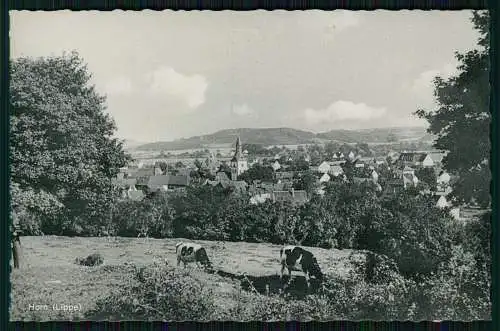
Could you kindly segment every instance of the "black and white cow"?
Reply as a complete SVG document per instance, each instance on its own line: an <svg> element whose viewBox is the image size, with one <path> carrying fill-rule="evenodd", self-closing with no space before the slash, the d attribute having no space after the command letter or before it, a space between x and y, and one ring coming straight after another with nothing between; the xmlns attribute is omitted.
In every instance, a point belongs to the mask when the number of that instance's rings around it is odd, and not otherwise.
<svg viewBox="0 0 500 331"><path fill-rule="evenodd" d="M289 283L291 280L291 271L299 271L304 273L308 288L310 285L310 276L321 282L324 276L318 263L317 260L312 253L300 247L296 246L285 246L280 250L281 270L281 274L280 278L282 279L285 267L288 269L289 277Z"/></svg>
<svg viewBox="0 0 500 331"><path fill-rule="evenodd" d="M185 269L187 263L195 262L198 266L200 264L211 271L212 266L207 254L205 248L198 244L192 243L185 243L181 242L176 244L177 266L179 266L182 260Z"/></svg>

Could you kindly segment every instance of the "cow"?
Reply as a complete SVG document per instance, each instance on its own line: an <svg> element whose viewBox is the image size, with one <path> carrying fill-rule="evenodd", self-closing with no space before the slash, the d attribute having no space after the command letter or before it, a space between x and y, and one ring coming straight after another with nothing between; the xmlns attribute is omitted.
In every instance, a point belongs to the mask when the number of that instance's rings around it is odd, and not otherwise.
<svg viewBox="0 0 500 331"><path fill-rule="evenodd" d="M312 253L300 247L296 246L284 246L280 251L281 268L281 272L280 279L284 278L283 277L284 269L288 268L289 280L290 283L292 278L291 271L299 271L304 273L306 280L308 289L310 286L310 276L314 277L318 281L322 282L324 277L324 276L318 263L317 260Z"/></svg>
<svg viewBox="0 0 500 331"><path fill-rule="evenodd" d="M212 270L212 266L210 261L207 255L205 248L198 244L192 243L186 243L180 242L176 244L177 266L179 266L182 260L185 269L187 263L194 262L198 265L200 264L209 270Z"/></svg>

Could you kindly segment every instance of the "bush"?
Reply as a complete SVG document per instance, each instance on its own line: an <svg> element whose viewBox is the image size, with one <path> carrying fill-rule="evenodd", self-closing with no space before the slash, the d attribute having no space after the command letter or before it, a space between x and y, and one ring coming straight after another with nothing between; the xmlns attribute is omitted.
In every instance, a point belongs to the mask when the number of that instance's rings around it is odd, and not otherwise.
<svg viewBox="0 0 500 331"><path fill-rule="evenodd" d="M151 268L142 268L132 267L133 279L130 284L107 297L98 301L96 309L89 313L88 317L92 319L99 315L111 320L146 320L181 321L185 320L206 321L211 320L215 311L212 299L213 294L198 281L185 271L180 271L167 267L157 265Z"/></svg>

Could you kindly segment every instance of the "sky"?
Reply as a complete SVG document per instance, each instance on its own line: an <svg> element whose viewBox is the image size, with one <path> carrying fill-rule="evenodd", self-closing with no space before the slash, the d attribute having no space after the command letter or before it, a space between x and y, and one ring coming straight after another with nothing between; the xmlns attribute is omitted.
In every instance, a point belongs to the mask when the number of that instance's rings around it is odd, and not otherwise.
<svg viewBox="0 0 500 331"><path fill-rule="evenodd" d="M432 79L437 75L448 77L457 72L454 51L462 52L476 48L478 35L470 21L472 11L317 11L251 11L247 12L173 11L115 11L109 12L88 11L84 12L59 11L44 12L10 11L11 58L60 55L65 51L76 50L87 64L99 93L107 96L107 109L117 124L116 137L142 142L165 141L210 133L229 128L288 127L316 132L338 129L358 129L400 126L425 126L425 122L412 115L417 108L431 109L434 105Z"/></svg>

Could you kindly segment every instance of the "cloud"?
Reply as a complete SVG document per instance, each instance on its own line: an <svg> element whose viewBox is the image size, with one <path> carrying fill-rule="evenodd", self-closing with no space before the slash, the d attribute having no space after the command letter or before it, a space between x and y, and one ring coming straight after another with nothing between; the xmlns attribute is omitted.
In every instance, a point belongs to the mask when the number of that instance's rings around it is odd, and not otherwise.
<svg viewBox="0 0 500 331"><path fill-rule="evenodd" d="M232 110L233 113L239 116L250 116L255 115L255 111L250 107L246 104L241 104L243 105L236 105Z"/></svg>
<svg viewBox="0 0 500 331"><path fill-rule="evenodd" d="M415 96L424 98L429 99L433 98L434 88L433 82L435 77L439 76L446 79L457 74L459 69L457 69L458 63L447 63L442 67L438 69L434 69L425 71L420 74L413 82L411 86L411 91Z"/></svg>
<svg viewBox="0 0 500 331"><path fill-rule="evenodd" d="M190 109L194 109L205 103L205 93L208 86L208 83L205 77L197 74L193 75L184 75L178 72L174 69L170 67L161 67L152 73L150 76L151 81L150 86L152 92L158 94L164 94L174 96L179 98L186 102Z"/></svg>
<svg viewBox="0 0 500 331"><path fill-rule="evenodd" d="M350 120L367 121L383 116L386 112L386 108L377 108L371 107L363 103L355 103L348 101L344 101L340 100L333 103L326 108L318 110L312 109L308 109L304 110L303 115L304 119L310 124L316 124L328 122L333 123L333 122Z"/></svg>
<svg viewBox="0 0 500 331"><path fill-rule="evenodd" d="M126 94L131 92L132 90L132 83L130 79L124 76L120 76L110 81L105 85L105 89L106 93L110 95L113 94Z"/></svg>

